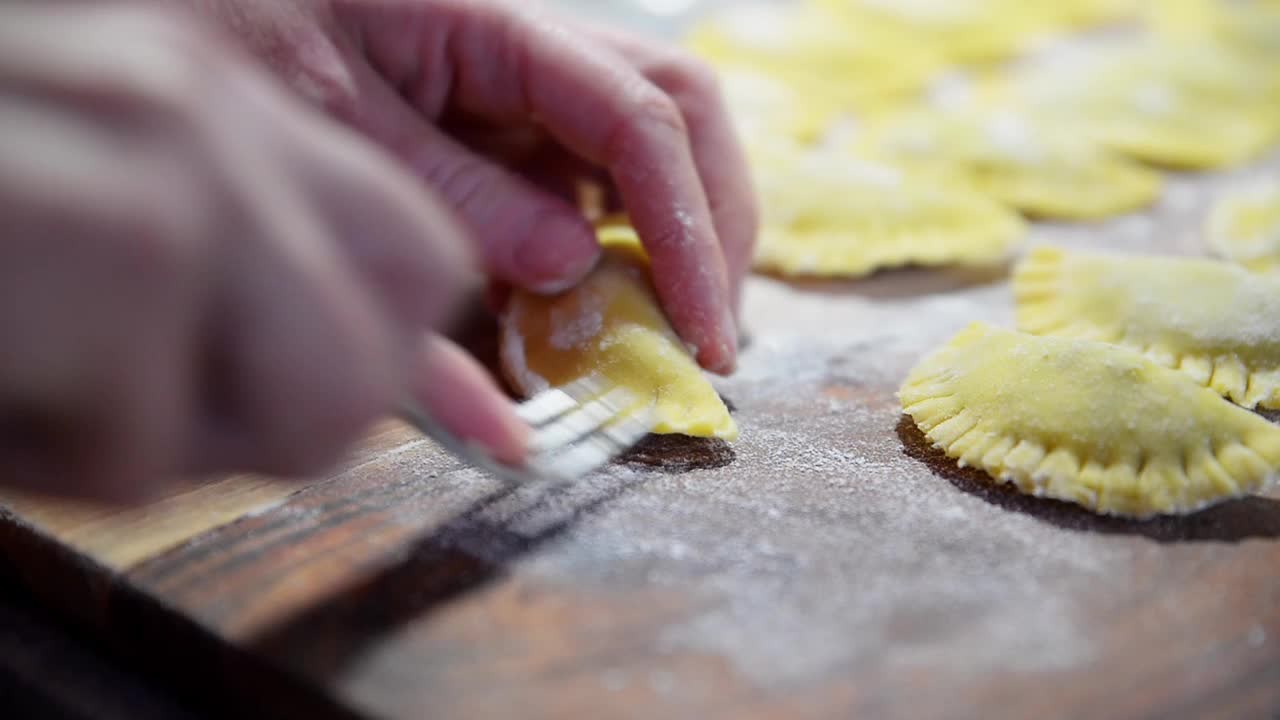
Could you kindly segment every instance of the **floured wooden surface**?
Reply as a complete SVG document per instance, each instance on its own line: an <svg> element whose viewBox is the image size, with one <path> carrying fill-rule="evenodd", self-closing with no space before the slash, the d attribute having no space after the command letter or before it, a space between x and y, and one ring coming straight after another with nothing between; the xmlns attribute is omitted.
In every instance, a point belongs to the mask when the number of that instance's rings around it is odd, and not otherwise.
<svg viewBox="0 0 1280 720"><path fill-rule="evenodd" d="M1272 716L1280 707L1280 493L1236 501L1192 517L1139 523L1100 518L1066 505L1016 495L946 461L901 414L894 390L917 359L974 319L1012 327L1012 300L1004 271L895 271L862 282L790 285L766 278L750 282L746 313L753 337L735 377L717 382L743 431L731 453L658 447L566 488L509 488L462 467L426 441L397 436L331 479L308 486L281 503L132 566L109 590L93 621L143 656L179 652L187 664L219 667L200 681L215 693L295 713L300 697L323 697L327 707L395 717L600 716L639 717L1087 717ZM1158 211L1096 226L1036 227L1033 241L1115 250L1202 254L1200 228L1207 201L1225 182L1280 171L1280 155L1234 176L1173 178ZM71 578L92 579L96 570L31 554L30 529L13 519L0 526L0 548L27 585L74 610L85 601L59 592ZM207 636L303 683L253 682L260 668L211 660ZM143 632L170 614L195 621L199 632Z"/></svg>

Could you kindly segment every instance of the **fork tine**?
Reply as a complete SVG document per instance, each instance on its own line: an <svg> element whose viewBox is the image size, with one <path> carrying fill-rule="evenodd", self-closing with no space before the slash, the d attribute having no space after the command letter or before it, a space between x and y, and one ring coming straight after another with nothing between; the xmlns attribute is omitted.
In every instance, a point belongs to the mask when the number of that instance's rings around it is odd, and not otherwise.
<svg viewBox="0 0 1280 720"><path fill-rule="evenodd" d="M580 441L557 453L544 453L536 456L527 463L527 467L543 476L562 481L568 481L585 475L603 466L631 447L652 429L651 406L639 412L631 412L613 419L596 431L583 436Z"/></svg>
<svg viewBox="0 0 1280 720"><path fill-rule="evenodd" d="M401 417L438 442L455 455L501 479L517 483L545 480L561 482L574 480L604 465L631 447L653 428L653 400L644 407L630 391L612 385L594 374L559 387L544 391L517 407L516 412L534 431L527 459L518 465L508 465L456 437L410 397L402 398L399 410Z"/></svg>
<svg viewBox="0 0 1280 720"><path fill-rule="evenodd" d="M570 444L597 430L625 412L634 402L632 394L621 388L615 388L607 393L575 408L563 414L537 431L530 443L530 450L535 454L542 454Z"/></svg>
<svg viewBox="0 0 1280 720"><path fill-rule="evenodd" d="M541 426L572 410L589 399L602 393L603 385L599 379L593 376L587 376L561 387L544 391L518 406L516 412L520 418L534 428Z"/></svg>

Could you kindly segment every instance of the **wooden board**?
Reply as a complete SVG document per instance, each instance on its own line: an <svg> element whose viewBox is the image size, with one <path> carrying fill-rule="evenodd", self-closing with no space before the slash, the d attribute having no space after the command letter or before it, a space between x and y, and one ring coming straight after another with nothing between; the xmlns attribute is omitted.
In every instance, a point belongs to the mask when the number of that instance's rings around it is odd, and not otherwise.
<svg viewBox="0 0 1280 720"><path fill-rule="evenodd" d="M915 360L973 319L1011 324L1011 300L1004 269L989 271L893 272L860 282L789 285L765 278L751 281L746 315L754 339L736 376L719 384L736 409L743 439L731 447L655 448L568 488L507 488L466 468L406 429L387 425L343 469L309 483L290 485L242 477L182 488L148 508L123 512L0 495L0 577L16 582L216 707L284 716L487 717L1038 717L1274 717L1280 713L1280 493L1240 500L1188 518L1137 523L1097 518L1066 505L1017 496L938 456L901 414L893 392ZM1037 226L1033 242L1200 255L1203 207L1216 188L1243 176L1280 173L1279 156L1233 176L1175 178L1155 211L1093 226Z"/></svg>

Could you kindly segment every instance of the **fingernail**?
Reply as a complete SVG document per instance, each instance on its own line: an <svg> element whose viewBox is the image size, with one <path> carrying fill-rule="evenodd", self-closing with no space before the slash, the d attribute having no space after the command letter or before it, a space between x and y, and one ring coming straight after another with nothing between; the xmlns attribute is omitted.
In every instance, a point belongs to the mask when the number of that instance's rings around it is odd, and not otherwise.
<svg viewBox="0 0 1280 720"><path fill-rule="evenodd" d="M548 213L538 221L523 243L514 253L515 271L526 280L528 289L538 293L553 294L565 291L579 283L594 267L600 256L600 248L589 225L581 218L558 213Z"/></svg>
<svg viewBox="0 0 1280 720"><path fill-rule="evenodd" d="M736 368L736 357L738 349L738 333L736 316L731 305L726 305L722 319L723 337L722 354L723 360L716 372L726 375L731 374Z"/></svg>
<svg viewBox="0 0 1280 720"><path fill-rule="evenodd" d="M736 366L737 338L736 324L733 318L732 310L726 306L723 312L720 323L717 329L717 336L709 342L707 346L702 348L703 354L699 356L699 361L711 372L722 375L732 374Z"/></svg>

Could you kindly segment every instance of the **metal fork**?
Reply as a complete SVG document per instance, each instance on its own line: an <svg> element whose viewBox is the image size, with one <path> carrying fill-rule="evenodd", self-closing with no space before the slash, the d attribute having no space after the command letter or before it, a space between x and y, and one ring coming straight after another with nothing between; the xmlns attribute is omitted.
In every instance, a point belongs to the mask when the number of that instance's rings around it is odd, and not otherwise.
<svg viewBox="0 0 1280 720"><path fill-rule="evenodd" d="M631 393L622 388L610 385L597 376L589 376L563 386L543 391L518 406L516 412L534 431L529 447L529 454L521 464L512 466L501 462L479 447L458 438L415 402L404 398L399 409L401 417L461 459L503 480L514 483L575 480L601 467L629 449L651 431L655 423L652 400L645 406Z"/></svg>

